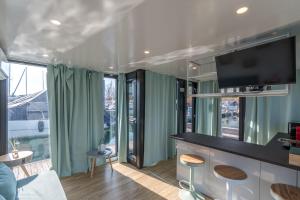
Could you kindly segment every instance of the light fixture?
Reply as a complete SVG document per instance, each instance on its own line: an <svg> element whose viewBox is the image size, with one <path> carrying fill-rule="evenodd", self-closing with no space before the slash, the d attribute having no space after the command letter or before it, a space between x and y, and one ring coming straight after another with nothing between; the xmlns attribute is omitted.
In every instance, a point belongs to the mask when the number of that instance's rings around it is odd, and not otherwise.
<svg viewBox="0 0 300 200"><path fill-rule="evenodd" d="M111 66L110 65L109 69L113 69L115 67Z"/></svg>
<svg viewBox="0 0 300 200"><path fill-rule="evenodd" d="M248 11L248 7L242 7L236 10L237 15L238 14L243 14L247 12Z"/></svg>
<svg viewBox="0 0 300 200"><path fill-rule="evenodd" d="M149 50L145 50L144 53L145 54L150 54L150 51Z"/></svg>
<svg viewBox="0 0 300 200"><path fill-rule="evenodd" d="M50 56L47 54L43 54L43 58L44 56L46 58Z"/></svg>
<svg viewBox="0 0 300 200"><path fill-rule="evenodd" d="M195 70L198 68L195 66L193 66L192 69Z"/></svg>
<svg viewBox="0 0 300 200"><path fill-rule="evenodd" d="M53 19L50 20L50 21L53 25L60 26L61 24L61 22L57 20Z"/></svg>

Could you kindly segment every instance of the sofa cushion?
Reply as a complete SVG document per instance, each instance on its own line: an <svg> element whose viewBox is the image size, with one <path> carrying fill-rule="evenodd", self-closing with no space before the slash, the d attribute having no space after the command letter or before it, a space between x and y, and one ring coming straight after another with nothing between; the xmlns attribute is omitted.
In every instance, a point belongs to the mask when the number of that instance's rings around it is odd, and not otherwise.
<svg viewBox="0 0 300 200"><path fill-rule="evenodd" d="M67 199L58 177L55 171L51 170L51 171L44 172L34 176L19 180L17 184L18 192L18 199L21 200L37 200L35 199L51 200L55 199L56 200L65 200Z"/></svg>
<svg viewBox="0 0 300 200"><path fill-rule="evenodd" d="M0 195L5 198L3 199L10 200L15 200L16 196L16 189L17 183L14 174L9 167L2 163L0 163Z"/></svg>

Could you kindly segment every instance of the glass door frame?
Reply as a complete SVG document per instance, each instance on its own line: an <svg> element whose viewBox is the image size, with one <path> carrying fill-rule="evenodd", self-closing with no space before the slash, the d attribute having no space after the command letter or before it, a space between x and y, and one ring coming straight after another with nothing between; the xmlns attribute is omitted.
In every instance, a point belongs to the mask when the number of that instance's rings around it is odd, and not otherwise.
<svg viewBox="0 0 300 200"><path fill-rule="evenodd" d="M127 116L128 120L127 125L128 123L127 130L127 160L128 160L132 163L136 164L137 150L137 144L136 146L137 140L137 96L136 85L137 83L135 78L131 78L127 80L126 81L126 87L127 95L126 93L127 103ZM132 108L133 106L133 114L135 118L134 121L134 126L133 123L131 122L130 121L130 107L129 102L130 104L129 88L129 84L132 84L134 88L133 89L133 99L134 97ZM133 141L132 154L130 154L130 144L129 146L130 140L130 127L132 127L133 135ZM133 124L131 125L130 125L131 123Z"/></svg>
<svg viewBox="0 0 300 200"><path fill-rule="evenodd" d="M7 101L7 79L3 80L0 80L0 155L3 155L8 153L8 124Z"/></svg>
<svg viewBox="0 0 300 200"><path fill-rule="evenodd" d="M128 154L128 145L129 139L128 141L129 125L127 120L128 127L127 125L127 161L138 168L142 168L143 167L144 157L144 135L145 103L145 70L138 70L133 72L126 74L126 88L127 90L127 85L128 81L135 80L136 80L136 89L135 87L136 93L135 91L136 97L136 158L135 160L131 159L130 158ZM126 90L127 105L127 116L129 116L129 105L128 107L129 100L128 93Z"/></svg>

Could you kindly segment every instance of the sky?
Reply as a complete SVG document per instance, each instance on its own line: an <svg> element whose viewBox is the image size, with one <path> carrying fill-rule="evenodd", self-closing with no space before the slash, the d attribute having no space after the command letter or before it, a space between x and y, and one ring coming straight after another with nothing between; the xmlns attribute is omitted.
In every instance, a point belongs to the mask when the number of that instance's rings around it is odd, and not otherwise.
<svg viewBox="0 0 300 200"><path fill-rule="evenodd" d="M15 95L26 95L26 70L25 73L24 71L27 67L27 94L32 94L43 90L47 88L46 84L46 80L47 70L45 67L39 67L21 64L12 63L8 63L2 62L1 67L5 73L9 76L10 76L10 96L15 90ZM20 81L20 83L18 87L17 86L19 81ZM23 71L24 73L23 77L22 76ZM10 66L10 71L9 69Z"/></svg>

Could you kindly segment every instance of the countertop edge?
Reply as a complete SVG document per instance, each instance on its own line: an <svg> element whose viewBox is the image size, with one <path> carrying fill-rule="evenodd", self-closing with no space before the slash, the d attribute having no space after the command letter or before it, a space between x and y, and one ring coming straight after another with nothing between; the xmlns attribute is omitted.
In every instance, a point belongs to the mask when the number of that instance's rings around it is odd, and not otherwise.
<svg viewBox="0 0 300 200"><path fill-rule="evenodd" d="M288 168L295 170L300 170L300 167L288 164L288 150L281 148L281 144L276 140L281 137L288 138L288 135L284 133L278 133L265 145L261 145L253 144L227 138L219 138L215 136L211 136L202 134L189 133L180 134L170 135L170 138L177 140L186 142L197 145L203 146L221 151L233 154L268 163ZM208 143L198 141L194 141L189 138L187 140L187 136L193 136L199 139L204 138L202 139L209 140L219 140L217 141L213 141L214 143L223 142L229 143L231 145L241 146L240 145L246 146L246 148L250 148L250 152L255 149L256 154L251 155L251 153L246 153L232 150L232 149L222 147L221 145L216 145L212 143L206 142ZM279 155L285 158L280 162L275 159L271 159L271 157L265 156L271 153L274 154L274 148L281 153ZM286 159L285 156L285 152L286 154ZM278 150L277 148L278 145Z"/></svg>

